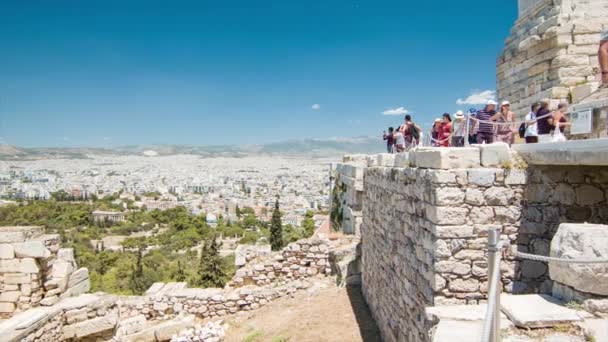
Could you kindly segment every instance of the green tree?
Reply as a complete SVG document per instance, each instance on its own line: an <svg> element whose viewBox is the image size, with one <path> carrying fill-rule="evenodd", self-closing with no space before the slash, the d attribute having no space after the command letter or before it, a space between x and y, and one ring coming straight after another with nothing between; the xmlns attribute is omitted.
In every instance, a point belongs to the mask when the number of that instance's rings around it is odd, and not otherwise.
<svg viewBox="0 0 608 342"><path fill-rule="evenodd" d="M272 215L270 231L270 242L272 250L276 251L280 250L283 246L283 240L282 223L280 210L279 206L279 202L278 197L275 202L275 207Z"/></svg>
<svg viewBox="0 0 608 342"><path fill-rule="evenodd" d="M137 251L137 257L135 262L132 268L132 272L130 277L129 288L134 294L140 294L144 292L148 287L146 283L144 275L143 262L142 263L143 255L143 245L140 245Z"/></svg>
<svg viewBox="0 0 608 342"><path fill-rule="evenodd" d="M226 281L227 276L224 270L224 264L219 252L221 245L217 241L217 237L214 236L209 239L205 239L201 252L201 255L198 270L198 276L197 285L203 287L223 287Z"/></svg>
<svg viewBox="0 0 608 342"><path fill-rule="evenodd" d="M186 273L183 266L180 259L179 261L178 259L177 265L177 269L173 277L174 280L178 282L182 282L186 281Z"/></svg>
<svg viewBox="0 0 608 342"><path fill-rule="evenodd" d="M305 218L302 222L301 227L302 227L303 237L307 238L313 235L315 230L315 224L313 219L311 218L314 216L314 212L313 212L309 210L309 211L306 212Z"/></svg>
<svg viewBox="0 0 608 342"><path fill-rule="evenodd" d="M241 218L241 213L240 209L238 205L236 205L236 209L235 210L237 218L241 219L239 218Z"/></svg>

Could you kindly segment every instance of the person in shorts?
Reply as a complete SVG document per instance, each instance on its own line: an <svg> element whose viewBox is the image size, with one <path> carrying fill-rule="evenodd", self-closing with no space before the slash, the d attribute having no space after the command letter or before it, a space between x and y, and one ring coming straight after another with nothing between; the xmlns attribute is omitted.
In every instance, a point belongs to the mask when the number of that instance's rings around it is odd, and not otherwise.
<svg viewBox="0 0 608 342"><path fill-rule="evenodd" d="M496 108L497 104L494 100L489 100L486 105L485 108L477 112L476 116L477 124L477 144L490 144L494 142L495 130L494 126L490 121L496 121L497 117Z"/></svg>
<svg viewBox="0 0 608 342"><path fill-rule="evenodd" d="M454 121L452 125L452 146L457 147L463 147L465 142L466 124L465 117L463 112L459 110L454 115Z"/></svg>

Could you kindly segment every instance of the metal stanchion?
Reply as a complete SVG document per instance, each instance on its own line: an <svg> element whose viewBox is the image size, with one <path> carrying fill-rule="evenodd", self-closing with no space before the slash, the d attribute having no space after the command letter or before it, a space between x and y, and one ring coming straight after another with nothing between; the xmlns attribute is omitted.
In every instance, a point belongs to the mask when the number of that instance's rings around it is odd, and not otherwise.
<svg viewBox="0 0 608 342"><path fill-rule="evenodd" d="M499 239L500 235L498 229L490 229L488 232L488 286L489 288L494 277L494 272L498 272L498 277L496 277L498 283L497 290L495 294L495 302L490 333L490 342L500 342L500 294L502 289L500 275L500 263L498 263L498 267L496 269L496 259L500 257ZM489 296L492 293L488 292ZM488 310L493 309L488 307Z"/></svg>
<svg viewBox="0 0 608 342"><path fill-rule="evenodd" d="M465 131L464 146L469 147L470 145L469 141L470 119L470 113L466 115L466 124Z"/></svg>

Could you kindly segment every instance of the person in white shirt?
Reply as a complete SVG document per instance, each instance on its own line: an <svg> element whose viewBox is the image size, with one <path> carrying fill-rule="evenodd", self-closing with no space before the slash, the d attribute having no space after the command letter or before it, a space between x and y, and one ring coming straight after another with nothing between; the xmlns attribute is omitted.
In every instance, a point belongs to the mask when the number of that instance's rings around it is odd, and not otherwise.
<svg viewBox="0 0 608 342"><path fill-rule="evenodd" d="M526 143L538 143L538 129L537 122L536 117L537 119L537 113L540 107L540 103L536 102L531 107L531 111L525 117L525 123L526 127L524 137Z"/></svg>
<svg viewBox="0 0 608 342"><path fill-rule="evenodd" d="M405 140L401 127L399 129L394 132L394 142L395 140L394 151L397 153L403 152L405 149Z"/></svg>

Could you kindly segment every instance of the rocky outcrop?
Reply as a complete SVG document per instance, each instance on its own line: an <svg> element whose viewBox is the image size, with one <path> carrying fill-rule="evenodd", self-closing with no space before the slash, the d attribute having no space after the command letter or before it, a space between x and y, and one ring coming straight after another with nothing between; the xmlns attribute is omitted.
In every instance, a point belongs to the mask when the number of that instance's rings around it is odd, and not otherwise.
<svg viewBox="0 0 608 342"><path fill-rule="evenodd" d="M566 259L608 259L608 226L604 225L590 224L561 224L551 243L551 256ZM550 276L552 280L571 287L578 291L584 292L592 294L608 296L608 263L600 264L584 264L549 262L549 268Z"/></svg>
<svg viewBox="0 0 608 342"><path fill-rule="evenodd" d="M78 295L88 292L89 288L88 270L85 268L77 269L72 249L60 249L59 234L44 234L44 227L36 226L19 226L17 227L0 227L0 317L10 317L15 313L39 306L49 306L57 303L60 299Z"/></svg>

